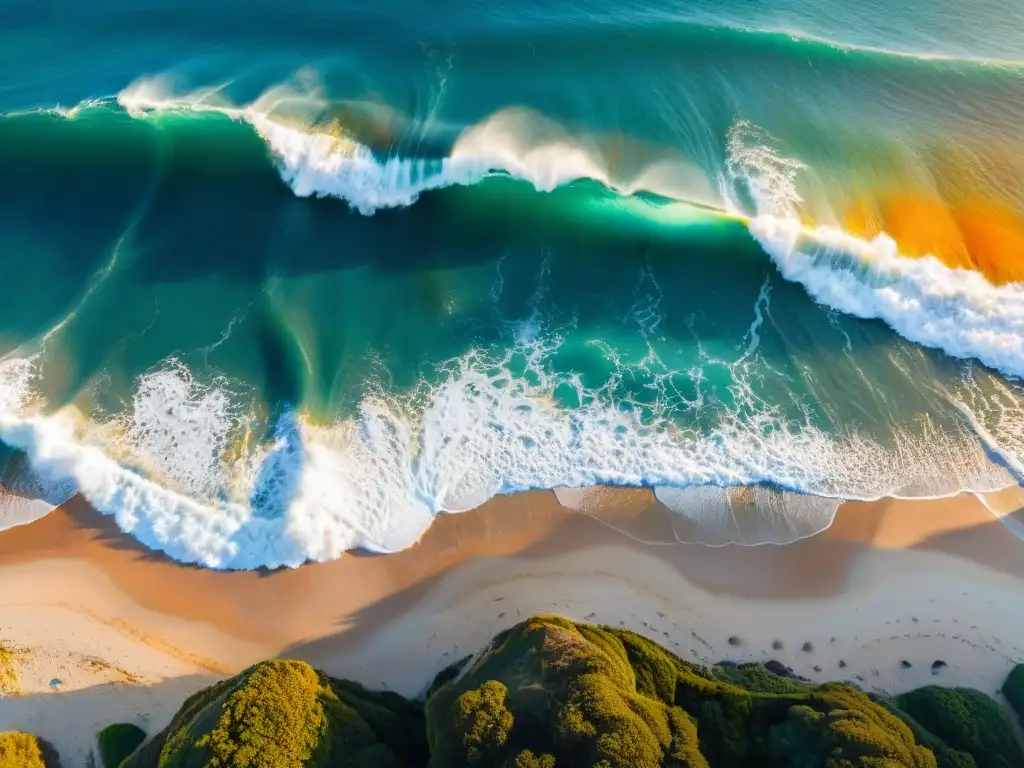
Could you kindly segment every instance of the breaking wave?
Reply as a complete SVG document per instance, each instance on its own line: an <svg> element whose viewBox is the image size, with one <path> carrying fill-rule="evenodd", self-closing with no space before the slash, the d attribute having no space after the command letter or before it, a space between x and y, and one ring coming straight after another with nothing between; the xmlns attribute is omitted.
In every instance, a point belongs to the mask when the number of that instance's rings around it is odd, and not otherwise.
<svg viewBox="0 0 1024 768"><path fill-rule="evenodd" d="M960 429L936 429L925 436L896 433L885 446L853 428L832 434L808 419L795 421L750 393L748 367L763 317L760 296L746 354L728 365L737 409L720 411L708 430L689 429L615 399L615 383L631 372L623 362L600 388L586 388L577 376L555 373L549 359L561 343L556 333L523 332L501 354L477 349L442 366L438 383L422 384L410 396L376 390L365 395L354 418L330 425L313 424L299 409L277 413L269 439L257 441L247 432L252 410L215 381L202 384L182 362L171 360L140 378L127 413L98 425L69 410L47 415L32 386L33 360L12 357L0 364L0 440L28 457L32 478L57 495L76 489L129 534L174 558L216 568L274 567L335 558L352 547L388 553L411 546L439 513L469 510L495 495L530 489L578 489L596 485L653 486L660 501L673 512L672 539L708 543L785 543L826 529L840 499L941 495L1002 488L1021 480L1020 392L982 371L951 398L965 417ZM708 168L674 156L625 171L606 159L598 142L525 110L506 110L459 132L435 158L382 152L342 125L286 117L294 98L278 91L245 108L223 104L216 91L174 98L157 82L145 81L119 95L119 105L138 120L160 119L169 113L213 114L249 124L266 144L284 182L299 196L336 197L361 214L413 204L422 194L447 186L474 186L493 176L511 176L545 192L585 179L623 196L644 194L687 203L705 216L742 219L785 279L802 285L816 301L856 317L880 319L908 340L1024 377L1024 285L994 285L979 273L949 268L934 258L903 258L891 238L858 239L840 230L802 224L798 179L803 164L778 152L770 136L745 122L732 127L719 167ZM112 105L101 100L64 113L69 120ZM571 392L572 408L557 404L555 392Z"/></svg>
<svg viewBox="0 0 1024 768"><path fill-rule="evenodd" d="M215 387L199 385L182 363L171 361L140 379L131 410L107 423L91 424L67 410L46 417L31 394L32 360L10 359L0 369L5 385L0 440L25 453L34 472L47 483L75 489L142 543L180 560L215 568L252 569L334 559L353 547L388 553L411 546L439 513L469 510L497 494L540 488L581 488L596 485L654 486L659 499L673 511L673 540L708 543L785 543L827 528L839 499L953 494L965 489L987 491L1012 485L1013 477L991 459L970 432L902 438L888 448L856 433L828 435L810 423L795 423L763 403L739 413L724 411L710 432L679 428L658 418L647 419L612 396L616 377L631 375L627 365L600 389L587 390L575 376L554 374L546 364L558 341L525 341L497 357L477 351L449 363L442 381L403 397L381 392L367 394L353 419L326 426L310 423L294 410L278 415L270 439L255 443L245 439L245 425L253 415ZM556 406L551 394L559 387L576 387L578 407ZM737 398L752 406L743 362L735 365Z"/></svg>
<svg viewBox="0 0 1024 768"><path fill-rule="evenodd" d="M803 285L814 300L856 317L883 320L904 338L960 358L973 358L1013 376L1024 377L1024 283L993 284L980 272L948 266L935 257L902 257L894 240L883 233L868 241L835 228L808 226L801 222L798 177L805 165L778 152L770 135L741 120L730 131L721 168L710 173L679 157L647 165L626 179L613 173L595 141L574 135L551 120L523 110L505 110L461 132L447 157L428 160L376 155L369 148L344 136L305 131L279 124L264 112L287 98L278 92L271 101L230 113L252 124L279 162L281 176L298 196L335 196L365 215L382 208L411 205L423 192L450 186L476 184L495 173L529 182L543 193L579 180L593 180L621 194L649 193L695 205L713 214L746 218L750 231L786 279ZM134 113L186 103L188 109L211 109L201 97L178 102L162 97L149 82L130 88L119 100Z"/></svg>

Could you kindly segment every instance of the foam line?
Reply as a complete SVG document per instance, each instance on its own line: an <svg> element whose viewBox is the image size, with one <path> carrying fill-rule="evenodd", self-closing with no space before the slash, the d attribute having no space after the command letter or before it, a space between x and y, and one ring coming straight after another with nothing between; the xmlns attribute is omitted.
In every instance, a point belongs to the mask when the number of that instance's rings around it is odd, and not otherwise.
<svg viewBox="0 0 1024 768"><path fill-rule="evenodd" d="M935 257L909 258L901 255L894 240L883 233L868 241L832 227L809 227L802 224L799 215L802 202L796 182L805 165L780 153L770 135L743 121L734 125L728 140L727 174L731 183L748 192L757 209L747 226L787 280L801 284L817 302L862 319L880 319L909 341L939 349L954 357L977 359L1012 376L1024 377L1024 283L993 285L979 272L948 267ZM740 201L726 192L730 204L740 208Z"/></svg>
<svg viewBox="0 0 1024 768"><path fill-rule="evenodd" d="M48 483L73 483L97 509L146 545L179 560L217 568L260 568L334 559L353 547L387 553L407 548L421 536L438 513L471 509L496 494L543 488L619 485L658 487L659 498L679 501L681 538L697 530L700 541L760 543L793 540L827 526L838 498L874 498L903 492L907 477L931 479L917 493L939 495L1004 487L1013 481L971 444L945 446L937 462L933 445L909 438L894 451L855 435L832 436L747 399L742 415L722 412L718 425L705 434L640 422L635 413L610 397L614 385L580 392L584 408L561 410L549 398L554 387L570 381L549 371L546 361L557 346L540 334L497 358L476 351L448 364L449 377L416 398L419 408L386 393L367 394L354 418L327 427L310 425L294 412L282 414L271 442L235 456L225 448L247 415L214 385L200 385L182 365L173 361L141 378L132 409L115 422L85 431L64 413L46 416L33 405L30 363L13 359L0 365L0 379L11 385L0 393L0 440L26 454L34 471ZM718 502L692 506L693 494L665 490L737 485L766 486L829 497L833 500L796 502L791 494L759 490L766 517L750 509L739 516L732 496L726 516L719 491L707 490ZM510 372L526 365L528 377ZM615 375L629 376L628 365Z"/></svg>

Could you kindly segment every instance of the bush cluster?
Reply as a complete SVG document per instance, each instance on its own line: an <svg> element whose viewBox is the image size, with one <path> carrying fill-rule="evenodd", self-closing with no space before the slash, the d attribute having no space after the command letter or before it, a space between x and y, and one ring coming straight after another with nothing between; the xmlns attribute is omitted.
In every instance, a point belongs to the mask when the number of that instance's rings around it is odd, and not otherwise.
<svg viewBox="0 0 1024 768"><path fill-rule="evenodd" d="M342 768L384 768L426 763L425 739L421 708L394 694L371 692L352 682L333 680L301 661L272 660L259 663L235 677L189 697L170 725L125 762L125 768L264 768L289 768L303 766Z"/></svg>
<svg viewBox="0 0 1024 768"><path fill-rule="evenodd" d="M937 686L927 686L896 697L894 704L928 731L940 739L948 749L963 755L947 757L950 761L959 760L961 764L970 766L968 755L977 768L1010 768L1024 766L1024 754L1018 742L1008 713L994 700L978 691L962 688L945 688Z"/></svg>
<svg viewBox="0 0 1024 768"><path fill-rule="evenodd" d="M995 701L975 691L928 686L891 700L869 696L851 684L817 684L777 674L760 664L693 665L643 636L622 629L578 623L556 616L536 616L499 634L483 653L445 669L428 689L424 702L409 701L393 693L369 691L354 682L333 679L298 661L265 661L188 699L167 729L127 757L121 768L290 768L300 766L358 768L768 768L1021 768L1024 760L1009 717ZM1024 704L1024 674L1015 670L1003 690L1017 708Z"/></svg>
<svg viewBox="0 0 1024 768"><path fill-rule="evenodd" d="M101 761L103 768L119 768L121 764L145 739L146 733L135 724L119 723L108 726L99 732L97 739Z"/></svg>
<svg viewBox="0 0 1024 768"><path fill-rule="evenodd" d="M573 623L558 616L535 617L498 636L489 648L465 673L440 685L426 705L432 766L559 766L728 768L750 766L884 766L914 768L936 768L933 751L917 742L911 729L900 719L853 687L840 685L816 686L775 675L760 665L731 665L706 668L688 663L648 639L626 630Z"/></svg>
<svg viewBox="0 0 1024 768"><path fill-rule="evenodd" d="M35 736L24 732L8 731L0 733L0 768L61 768L53 747Z"/></svg>

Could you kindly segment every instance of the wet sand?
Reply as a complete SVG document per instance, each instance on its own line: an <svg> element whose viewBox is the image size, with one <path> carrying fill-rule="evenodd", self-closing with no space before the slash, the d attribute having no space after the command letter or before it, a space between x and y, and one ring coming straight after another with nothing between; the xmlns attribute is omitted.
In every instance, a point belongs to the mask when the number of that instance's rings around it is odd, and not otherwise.
<svg viewBox="0 0 1024 768"><path fill-rule="evenodd" d="M86 754L91 730L127 707L152 733L190 691L265 656L284 655L307 659L328 672L415 696L440 668L484 645L493 634L532 613L555 612L577 619L631 627L695 661L779 659L811 679L853 679L863 687L897 691L932 682L971 685L993 695L1012 664L1024 657L1024 627L1014 618L1024 613L1024 544L976 498L843 504L829 531L788 545L758 547L644 544L596 519L561 507L549 491L495 498L475 511L441 517L416 546L394 555L350 554L338 561L273 572L216 572L178 564L141 547L79 499L29 525L0 532L0 583L4 584L0 641L36 654L36 667L23 674L21 707L0 714L0 729L17 727L52 736L61 752ZM635 533L660 524L664 512L646 490L602 491L602 516ZM102 696L112 703L74 734L62 732L56 707L74 697ZM57 692L49 688L43 658L63 667ZM96 665L77 670L88 656L121 671L97 676ZM1001 511L1014 509L1019 495L1012 491L996 500ZM161 685L167 689L158 708L152 704ZM936 675L934 661L946 663Z"/></svg>

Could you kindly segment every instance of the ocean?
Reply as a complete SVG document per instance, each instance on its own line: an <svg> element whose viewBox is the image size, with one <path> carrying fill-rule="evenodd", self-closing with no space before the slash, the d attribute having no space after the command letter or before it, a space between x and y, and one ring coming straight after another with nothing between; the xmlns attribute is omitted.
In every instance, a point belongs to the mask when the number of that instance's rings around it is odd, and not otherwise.
<svg viewBox="0 0 1024 768"><path fill-rule="evenodd" d="M389 553L413 545L438 514L470 510L496 494L551 488L569 506L591 485L648 486L672 515L673 538L706 543L780 544L826 529L841 500L939 496L1001 489L1024 480L1024 6L996 2L785 0L439 2L256 2L12 0L0 12L0 431L3 465L0 528L34 520L76 492L149 548L212 568L253 569L332 559L353 548Z"/></svg>

